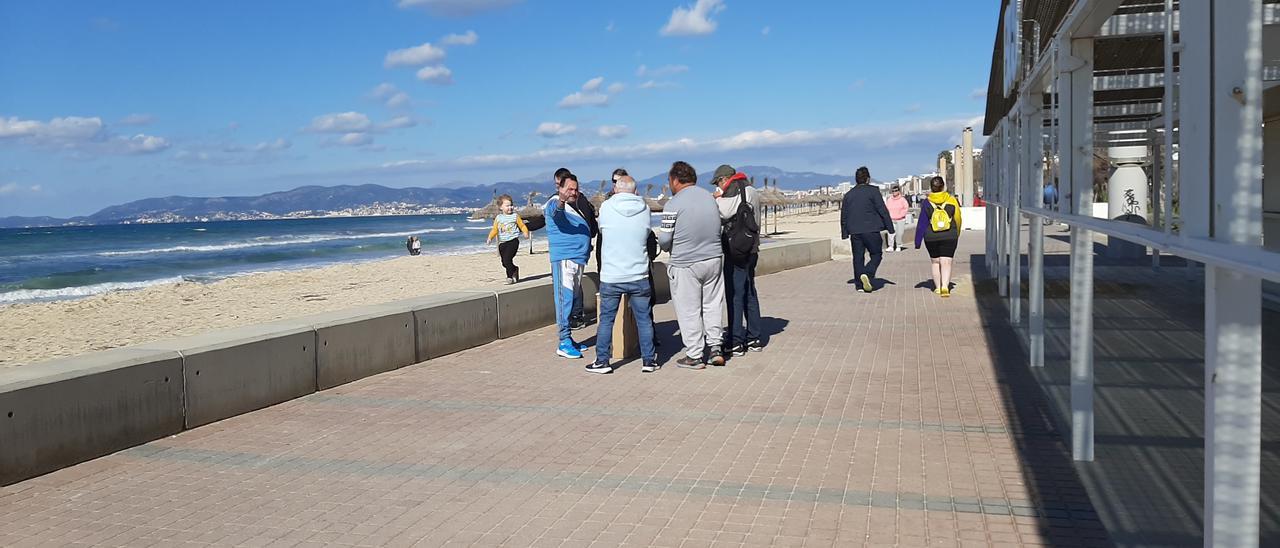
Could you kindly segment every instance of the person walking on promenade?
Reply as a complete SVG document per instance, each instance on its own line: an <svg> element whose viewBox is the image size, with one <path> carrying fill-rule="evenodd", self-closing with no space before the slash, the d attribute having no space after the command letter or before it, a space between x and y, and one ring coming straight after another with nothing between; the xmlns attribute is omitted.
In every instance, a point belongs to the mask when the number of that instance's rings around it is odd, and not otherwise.
<svg viewBox="0 0 1280 548"><path fill-rule="evenodd" d="M725 362L721 349L723 330L721 325L724 302L723 260L721 242L721 224L717 205L710 192L696 186L697 175L692 165L678 160L671 167L668 177L673 196L664 206L658 238L660 247L671 254L668 269L672 298L684 346L684 355L675 362L680 367L702 370L707 362L721 367Z"/></svg>
<svg viewBox="0 0 1280 548"><path fill-rule="evenodd" d="M1056 184L1052 181L1046 181L1043 191L1043 205L1045 210L1056 210L1059 198ZM1048 225L1052 223L1051 219L1046 218L1042 220L1044 225Z"/></svg>
<svg viewBox="0 0 1280 548"><path fill-rule="evenodd" d="M543 210L546 226L553 283L553 293L559 339L557 354L563 357L575 359L582 357L582 346L571 339L570 316L575 293L581 290L581 279L590 251L591 230L585 219L573 206L578 194L578 179L570 172L562 176L557 172L557 194L545 203Z"/></svg>
<svg viewBox="0 0 1280 548"><path fill-rule="evenodd" d="M860 290L870 294L874 289L873 283L878 267L882 260L883 242L880 235L881 229L893 234L895 230L884 201L877 189L870 184L869 170L864 166L857 169L855 175L855 186L844 195L841 207L841 239L849 239L851 243L855 281L861 284ZM869 253L870 259L865 259Z"/></svg>
<svg viewBox="0 0 1280 548"><path fill-rule="evenodd" d="M519 248L519 236L523 233L526 239L530 237L530 233L523 220L515 211L513 201L510 195L504 194L497 198L500 213L495 217L495 221L486 241L486 245L492 242L495 237L499 240L498 250L501 261L504 267L508 284L519 283L519 269L514 263L514 258Z"/></svg>
<svg viewBox="0 0 1280 548"><path fill-rule="evenodd" d="M886 243L889 244L885 251L890 252L900 251L907 249L902 244L902 236L910 223L909 214L910 205L903 195L899 184L892 184L891 189L891 194L885 201L894 229L890 231Z"/></svg>
<svg viewBox="0 0 1280 548"><path fill-rule="evenodd" d="M915 236L915 248L918 249L923 241L928 251L932 263L931 268L936 293L945 298L949 297L953 259L957 246L962 222L960 205L956 199L945 190L945 183L941 177L936 176L931 179L931 193L921 207L920 217Z"/></svg>
<svg viewBox="0 0 1280 548"><path fill-rule="evenodd" d="M724 225L723 245L725 256L726 297L728 317L727 353L737 356L745 355L747 351L763 351L761 339L761 313L755 281L755 274L759 254L760 212L759 193L750 184L746 174L737 172L731 165L721 165L715 172L713 178L714 193L721 220Z"/></svg>
<svg viewBox="0 0 1280 548"><path fill-rule="evenodd" d="M600 241L603 248L600 275L600 317L597 327L595 361L586 367L587 371L595 373L611 373L613 369L609 362L612 351L612 333L622 296L627 295L636 324L642 361L642 372L651 373L658 369L652 330L652 293L649 278L648 242L651 235L649 209L644 199L635 193L636 183L632 177L622 174L613 185L613 195L602 204L600 210L600 231L609 237Z"/></svg>

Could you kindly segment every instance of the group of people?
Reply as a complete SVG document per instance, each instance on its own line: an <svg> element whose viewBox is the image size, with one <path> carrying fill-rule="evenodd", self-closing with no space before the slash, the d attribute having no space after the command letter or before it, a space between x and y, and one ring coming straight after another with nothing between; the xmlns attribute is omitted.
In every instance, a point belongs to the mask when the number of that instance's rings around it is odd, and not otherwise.
<svg viewBox="0 0 1280 548"><path fill-rule="evenodd" d="M599 321L596 331L595 359L584 368L592 373L611 373L612 331L624 295L627 299L637 327L643 373L659 370L652 312L655 289L652 277L652 262L660 250L671 254L666 268L684 349L676 360L678 367L694 369L725 365L728 356L763 350L759 302L754 281L759 249L759 197L746 175L725 164L714 172L711 191L698 186L696 170L686 162L674 162L667 176L673 196L664 206L657 234L651 227L649 204L636 190L636 181L623 168L613 171L611 192L596 212L579 192L579 180L564 167L554 174L556 193L544 206L558 335L557 355L572 359L582 358L586 346L575 341L571 332L578 324L574 309L581 310L583 272L594 247L599 267ZM726 307L729 319L728 338L721 320Z"/></svg>
<svg viewBox="0 0 1280 548"><path fill-rule="evenodd" d="M844 195L841 207L841 237L851 241L854 277L850 282L858 285L861 292L870 293L876 289L876 273L886 251L901 250L901 235L909 224L909 206L898 185L892 185L890 197L882 198L879 190L870 184L870 172L864 165L855 172L855 186ZM915 248L920 249L922 242L929 253L935 293L945 298L950 296L952 264L960 233L962 220L959 202L947 192L944 180L936 176L930 180L930 193L920 204L920 213L915 232ZM889 234L888 241L881 235L882 231Z"/></svg>

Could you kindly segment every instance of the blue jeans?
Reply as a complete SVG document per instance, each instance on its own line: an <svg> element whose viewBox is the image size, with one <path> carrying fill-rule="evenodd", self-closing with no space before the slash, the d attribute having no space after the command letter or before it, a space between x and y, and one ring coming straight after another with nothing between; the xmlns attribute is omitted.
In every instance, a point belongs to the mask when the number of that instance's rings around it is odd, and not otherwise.
<svg viewBox="0 0 1280 548"><path fill-rule="evenodd" d="M596 363L608 363L612 350L612 331L619 308L622 294L628 295L634 319L637 327L640 349L643 363L656 363L656 354L653 342L652 305L652 295L648 280L641 280L632 282L614 283L600 283L600 318L597 326L596 347Z"/></svg>
<svg viewBox="0 0 1280 548"><path fill-rule="evenodd" d="M571 340L571 333L569 319L574 299L575 292L581 292L581 275L585 266L571 261L551 261L551 271L553 282L553 294L558 332L560 342Z"/></svg>
<svg viewBox="0 0 1280 548"><path fill-rule="evenodd" d="M876 279L876 272L881 262L883 253L883 240L878 232L873 233L853 234L850 237L853 256L852 260L855 278L859 278L862 274L866 274L872 279ZM870 258L868 261L865 254L869 254Z"/></svg>
<svg viewBox="0 0 1280 548"><path fill-rule="evenodd" d="M760 339L760 324L762 323L759 302L755 282L755 274L759 254L752 254L744 265L736 265L726 260L725 270L726 284L726 298L729 321L729 330L727 341L731 347L742 345L748 341ZM745 333L743 324L745 316Z"/></svg>

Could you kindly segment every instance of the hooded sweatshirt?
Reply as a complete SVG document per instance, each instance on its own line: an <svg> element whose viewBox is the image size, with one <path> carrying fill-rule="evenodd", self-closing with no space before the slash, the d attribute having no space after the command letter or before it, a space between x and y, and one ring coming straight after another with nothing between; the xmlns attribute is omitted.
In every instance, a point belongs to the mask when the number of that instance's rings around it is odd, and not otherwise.
<svg viewBox="0 0 1280 548"><path fill-rule="evenodd" d="M624 283L644 280L648 277L649 259L646 247L647 241L652 233L650 227L650 211L648 205L642 197L632 193L618 193L603 202L600 208L599 225L602 236L602 246L600 280L605 283Z"/></svg>
<svg viewBox="0 0 1280 548"><path fill-rule="evenodd" d="M553 197L544 204L543 210L545 219L550 258L551 262L569 260L581 265L585 265L590 253L591 229L584 217L571 205L561 205L557 197Z"/></svg>
<svg viewBox="0 0 1280 548"><path fill-rule="evenodd" d="M921 205L921 212L915 235L915 247L919 248L923 240L933 241L953 239L958 239L962 224L961 208L957 200L946 191L929 194L928 199ZM949 211L953 212L952 219L952 227L950 231L939 233L931 230L930 221L934 208L948 206L953 206Z"/></svg>

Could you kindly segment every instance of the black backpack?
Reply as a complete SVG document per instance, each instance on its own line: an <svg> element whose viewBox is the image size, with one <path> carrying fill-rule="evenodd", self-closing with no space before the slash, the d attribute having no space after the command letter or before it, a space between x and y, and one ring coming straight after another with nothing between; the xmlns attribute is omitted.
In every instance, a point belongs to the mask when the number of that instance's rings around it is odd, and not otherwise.
<svg viewBox="0 0 1280 548"><path fill-rule="evenodd" d="M728 259L735 264L744 264L756 248L759 237L759 225L753 210L747 200L744 192L737 211L727 222L724 238L724 247Z"/></svg>

